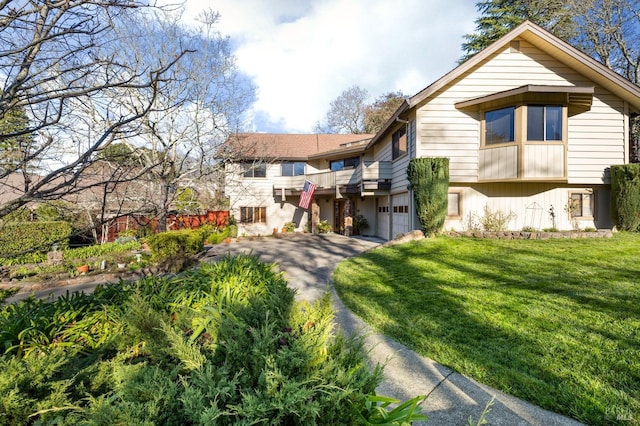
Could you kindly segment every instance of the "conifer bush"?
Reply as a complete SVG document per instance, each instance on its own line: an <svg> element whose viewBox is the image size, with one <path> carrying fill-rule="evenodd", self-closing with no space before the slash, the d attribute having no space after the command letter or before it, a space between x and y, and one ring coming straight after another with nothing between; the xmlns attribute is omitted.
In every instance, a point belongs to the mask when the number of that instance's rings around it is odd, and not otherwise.
<svg viewBox="0 0 640 426"><path fill-rule="evenodd" d="M422 230L427 236L435 234L442 229L447 213L449 178L449 158L414 158L410 162L407 168L407 175L409 182L408 189L413 191L417 215L421 225Z"/></svg>
<svg viewBox="0 0 640 426"><path fill-rule="evenodd" d="M611 191L612 211L613 221L620 230L631 231L640 231L640 163L611 166Z"/></svg>
<svg viewBox="0 0 640 426"><path fill-rule="evenodd" d="M148 277L134 283L121 283L98 287L92 295L74 294L50 303L32 298L0 309L0 346L5 351L0 358L0 424L54 424L61 425L94 424L220 425L233 424L355 424L361 422L363 409L381 378L381 368L370 368L366 363L361 339L345 336L335 331L329 295L314 304L294 301L294 292L272 265L259 262L255 256L242 255L207 264L174 277Z"/></svg>

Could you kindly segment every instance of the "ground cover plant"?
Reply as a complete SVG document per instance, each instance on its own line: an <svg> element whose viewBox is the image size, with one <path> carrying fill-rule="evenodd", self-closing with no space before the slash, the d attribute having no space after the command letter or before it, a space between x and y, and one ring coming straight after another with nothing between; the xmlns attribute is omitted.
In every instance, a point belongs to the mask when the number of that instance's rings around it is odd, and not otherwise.
<svg viewBox="0 0 640 426"><path fill-rule="evenodd" d="M367 366L360 338L344 336L333 331L333 314L328 296L314 304L294 301L294 292L272 265L261 263L253 256L241 255L201 266L173 277L149 277L133 283L123 283L98 287L93 295L75 294L49 304L32 298L0 309L0 370L0 424L110 425L115 424L158 425L265 424L357 424L380 415L373 392L381 377L381 369ZM413 415L416 400L401 408L404 414Z"/></svg>
<svg viewBox="0 0 640 426"><path fill-rule="evenodd" d="M376 250L341 263L334 273L335 286L343 302L380 332L393 337L420 353L479 381L548 409L593 425L640 424L640 416L640 238L638 234L620 233L609 239L573 239L534 241L440 237Z"/></svg>

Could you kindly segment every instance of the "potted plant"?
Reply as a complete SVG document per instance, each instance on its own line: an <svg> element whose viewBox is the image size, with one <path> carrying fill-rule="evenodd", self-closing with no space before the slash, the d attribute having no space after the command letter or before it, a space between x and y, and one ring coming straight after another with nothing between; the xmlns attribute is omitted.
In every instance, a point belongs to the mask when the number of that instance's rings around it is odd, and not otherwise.
<svg viewBox="0 0 640 426"><path fill-rule="evenodd" d="M359 235L361 230L368 228L368 222L365 216L361 214L358 214L354 216L353 221L353 225L354 235Z"/></svg>
<svg viewBox="0 0 640 426"><path fill-rule="evenodd" d="M81 264L83 265L78 265L76 268L79 274L84 274L88 273L89 269L89 265L87 264Z"/></svg>
<svg viewBox="0 0 640 426"><path fill-rule="evenodd" d="M126 253L118 253L114 256L114 260L117 265L118 269L124 269L131 260L130 254Z"/></svg>

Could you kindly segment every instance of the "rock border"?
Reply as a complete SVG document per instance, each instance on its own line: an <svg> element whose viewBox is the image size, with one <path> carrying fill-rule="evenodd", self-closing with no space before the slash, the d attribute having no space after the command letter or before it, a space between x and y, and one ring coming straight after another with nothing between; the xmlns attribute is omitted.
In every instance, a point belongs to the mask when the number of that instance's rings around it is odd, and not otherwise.
<svg viewBox="0 0 640 426"><path fill-rule="evenodd" d="M562 231L554 232L536 231L532 232L518 231L499 231L495 232L491 231L451 231L443 232L442 235L457 237L487 238L492 239L518 239L537 240L560 239L575 239L598 238L611 238L614 232L610 230L598 230L594 232L578 231Z"/></svg>

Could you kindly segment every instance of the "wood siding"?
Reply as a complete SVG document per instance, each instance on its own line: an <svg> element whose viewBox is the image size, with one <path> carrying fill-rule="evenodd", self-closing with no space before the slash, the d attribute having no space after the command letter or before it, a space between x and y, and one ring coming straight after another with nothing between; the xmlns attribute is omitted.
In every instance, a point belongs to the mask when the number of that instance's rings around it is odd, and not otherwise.
<svg viewBox="0 0 640 426"><path fill-rule="evenodd" d="M491 212L501 212L512 217L507 227L508 230L521 230L525 227L531 227L540 230L553 227L550 211L553 207L556 222L555 226L561 230L571 230L575 227L583 228L608 228L612 226L608 200L609 192L605 185L585 186L564 185L560 186L550 183L521 183L496 183L474 184L467 186L451 186L450 191L460 193L461 219L447 219L444 228L462 231L470 230L472 221L479 225L486 206ZM576 192L591 193L595 195L595 219L585 219L571 220L566 209L569 200L570 194Z"/></svg>
<svg viewBox="0 0 640 426"><path fill-rule="evenodd" d="M479 150L479 170L478 172L480 180L517 179L518 175L518 147L514 145L499 147Z"/></svg>
<svg viewBox="0 0 640 426"><path fill-rule="evenodd" d="M562 144L525 144L524 149L523 158L524 162L523 167L523 178L558 178L560 179L565 177L565 146Z"/></svg>
<svg viewBox="0 0 640 426"><path fill-rule="evenodd" d="M421 157L450 157L450 176L452 182L476 182L483 179L490 179L497 174L510 176L514 173L510 162L513 152L509 150L488 154L481 147L481 112L456 110L454 103L526 85L594 86L594 83L525 41L520 39L520 52L514 52L507 46L501 51L430 98L417 109L417 145L416 156ZM568 118L568 140L565 176L571 184L593 184L608 183L605 171L611 164L621 164L625 162L625 109L622 101L602 88L596 86L591 110ZM559 173L557 161L564 167L565 162L559 159L560 154L555 148L543 149L527 148L523 158L523 169L530 175L519 178L539 178L544 169L538 161L544 155L554 160L554 167L547 170L553 174ZM507 170L499 170L488 166L487 160L495 155L501 156L508 163L501 163L500 169L505 165ZM533 154L537 159L526 159L526 154Z"/></svg>

